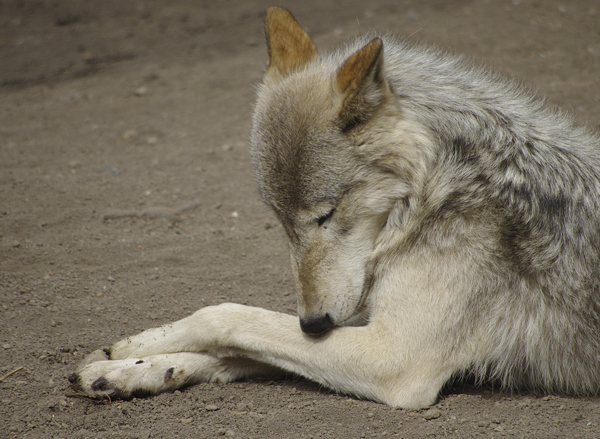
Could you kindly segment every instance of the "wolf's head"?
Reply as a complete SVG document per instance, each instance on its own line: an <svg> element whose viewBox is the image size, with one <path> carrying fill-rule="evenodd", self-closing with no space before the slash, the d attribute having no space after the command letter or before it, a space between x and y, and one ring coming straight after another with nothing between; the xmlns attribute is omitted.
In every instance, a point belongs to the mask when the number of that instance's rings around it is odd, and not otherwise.
<svg viewBox="0 0 600 439"><path fill-rule="evenodd" d="M400 210L407 208L408 182L413 176L414 164L406 165L407 160L389 152L390 145L408 144L406 130L396 129L402 122L396 100L384 76L383 43L378 37L356 48L322 57L318 55L315 45L289 12L279 8L269 8L265 23L269 59L269 64L258 92L251 139L253 160L262 197L279 218L289 238L293 271L296 277L300 323L303 331L314 334L324 332L337 325L363 323L369 315L367 299L373 271L373 255L382 233L390 223L401 220Z"/></svg>

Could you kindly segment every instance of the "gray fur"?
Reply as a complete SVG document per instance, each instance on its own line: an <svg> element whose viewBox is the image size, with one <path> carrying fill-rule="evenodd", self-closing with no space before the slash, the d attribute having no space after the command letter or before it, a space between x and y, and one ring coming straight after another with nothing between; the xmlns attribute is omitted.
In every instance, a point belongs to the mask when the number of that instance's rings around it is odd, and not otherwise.
<svg viewBox="0 0 600 439"><path fill-rule="evenodd" d="M379 243L373 255L375 276L385 276L385 268L376 266L383 257L416 251L419 246L443 246L439 228L451 234L469 233L462 223L475 217L486 237L456 238L465 246L459 250L478 262L460 282L471 287L461 291L464 308L454 322L447 342L456 343L471 336L473 331L485 331L486 348L473 356L470 366L454 373L473 371L481 377L498 378L506 387L526 386L550 391L595 395L600 389L600 224L596 216L600 209L600 142L598 136L575 124L569 115L551 108L525 88L446 53L384 36L384 77L393 93L395 109L401 119L424 127L433 146L424 163L408 163L408 173L395 175L399 182L411 188L400 208L389 205L387 223L394 224L402 236L390 249ZM363 154L365 146L355 143L355 132L369 129L369 121L346 132L336 130L334 121L323 121L323 111L317 98L294 94L302 77L319 75L326 82L352 53L360 49L377 35L367 35L338 50L322 55L287 80L296 84L275 92L268 86L261 87L254 122L252 154L262 195L283 222L294 246L294 213L322 200L331 200L332 206L350 188L374 174L389 171L389 162L404 161L402 146L388 144ZM260 100L271 99L269 110L263 114ZM412 181L413 174L424 173L421 181Z"/></svg>

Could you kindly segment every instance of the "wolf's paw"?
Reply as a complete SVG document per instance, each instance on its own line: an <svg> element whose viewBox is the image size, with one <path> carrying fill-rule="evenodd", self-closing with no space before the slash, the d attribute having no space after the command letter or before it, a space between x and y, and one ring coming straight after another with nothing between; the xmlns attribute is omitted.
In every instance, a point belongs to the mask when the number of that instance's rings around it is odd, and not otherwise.
<svg viewBox="0 0 600 439"><path fill-rule="evenodd" d="M143 396L155 394L177 387L171 384L174 367L160 368L154 367L140 359L127 359L129 360L101 361L90 364L69 377L69 381L74 388L94 396L106 396L117 399L129 399L134 396Z"/></svg>
<svg viewBox="0 0 600 439"><path fill-rule="evenodd" d="M115 399L127 399L158 394L167 391L172 391L191 383L210 379L215 373L218 360L200 354L188 353L158 355L144 358L130 358L123 360L111 360L97 361L83 366L69 377L69 381L74 389L82 391L89 395L102 397L106 396Z"/></svg>
<svg viewBox="0 0 600 439"><path fill-rule="evenodd" d="M237 357L221 358L208 354L184 352L158 355L140 358L130 358L122 360L103 360L102 351L97 351L85 359L75 373L69 377L69 381L74 389L79 390L93 396L125 399L153 395L167 391L172 391L185 386L200 382L219 382L226 383L236 380L250 377L277 378L285 376L285 372L278 368L245 358ZM92 360L97 357L101 360L89 363L88 359Z"/></svg>

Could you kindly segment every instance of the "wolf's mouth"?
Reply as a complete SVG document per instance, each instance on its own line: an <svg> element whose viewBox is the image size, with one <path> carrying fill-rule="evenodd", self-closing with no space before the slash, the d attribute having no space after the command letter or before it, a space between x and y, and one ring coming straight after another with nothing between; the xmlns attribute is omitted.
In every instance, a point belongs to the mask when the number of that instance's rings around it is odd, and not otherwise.
<svg viewBox="0 0 600 439"><path fill-rule="evenodd" d="M374 276L371 274L366 280L358 303L352 315L346 319L340 322L336 322L334 326L365 326L369 323L370 317L370 311L368 307L367 301L371 288L373 281Z"/></svg>

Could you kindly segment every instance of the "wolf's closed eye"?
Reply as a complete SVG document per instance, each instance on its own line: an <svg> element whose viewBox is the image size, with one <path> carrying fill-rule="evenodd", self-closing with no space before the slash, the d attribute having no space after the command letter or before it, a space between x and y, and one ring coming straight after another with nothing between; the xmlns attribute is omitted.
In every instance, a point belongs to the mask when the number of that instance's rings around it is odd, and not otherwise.
<svg viewBox="0 0 600 439"><path fill-rule="evenodd" d="M322 226L334 213L335 212L335 208L332 208L326 215L319 217L317 221L319 226Z"/></svg>

